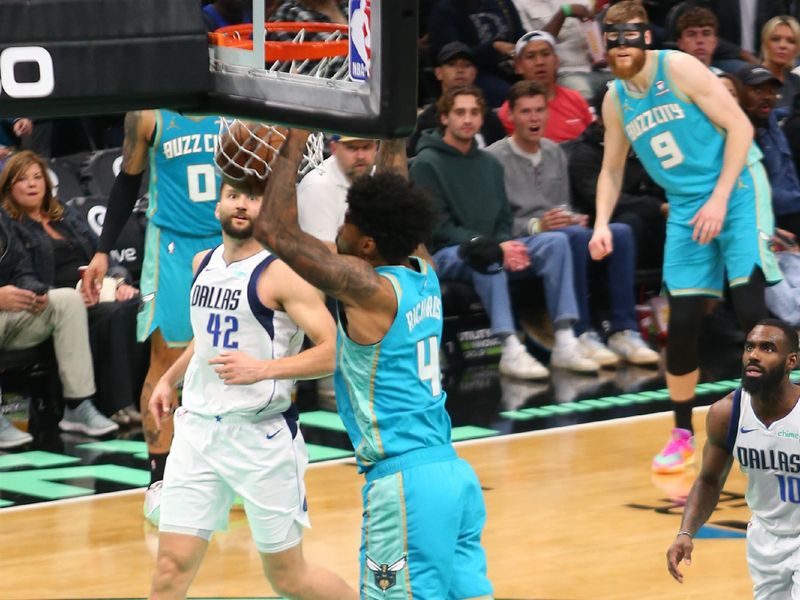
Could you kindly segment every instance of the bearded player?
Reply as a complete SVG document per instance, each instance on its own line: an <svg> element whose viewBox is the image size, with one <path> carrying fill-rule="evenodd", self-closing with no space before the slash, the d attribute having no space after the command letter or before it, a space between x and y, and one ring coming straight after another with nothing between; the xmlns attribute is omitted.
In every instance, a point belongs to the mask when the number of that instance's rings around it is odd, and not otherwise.
<svg viewBox="0 0 800 600"><path fill-rule="evenodd" d="M722 296L726 275L739 324L744 331L750 331L756 322L768 315L764 298L765 286L780 281L780 271L767 244L774 228L770 189L750 122L720 81L697 59L681 52L646 50L651 40L646 11L639 3L626 0L611 7L605 16L604 31L609 63L617 79L611 83L602 108L605 127L605 153L596 193L597 217L589 252L598 261L613 251L609 221L620 192L625 162L631 145L652 178L666 191L670 206L663 272L663 281L670 307L669 330L666 358L667 382L675 418L671 439L651 463L655 473L679 472L694 459L695 445L691 416L698 375L698 343L706 298Z"/></svg>

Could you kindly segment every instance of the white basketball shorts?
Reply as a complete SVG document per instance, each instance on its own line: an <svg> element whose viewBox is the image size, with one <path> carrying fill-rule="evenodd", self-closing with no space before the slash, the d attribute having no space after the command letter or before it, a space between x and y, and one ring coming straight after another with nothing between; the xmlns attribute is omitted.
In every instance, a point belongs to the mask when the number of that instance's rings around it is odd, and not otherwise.
<svg viewBox="0 0 800 600"><path fill-rule="evenodd" d="M778 536L768 531L759 520L754 518L750 523L747 530L747 554L748 564L753 584L754 600L800 600L800 534L789 536Z"/></svg>
<svg viewBox="0 0 800 600"><path fill-rule="evenodd" d="M304 477L309 457L301 432L297 428L295 436L283 415L276 415L255 423L237 414L206 418L179 407L174 416L175 433L165 471L160 510L160 530L176 532L226 530L228 514L236 495L242 498L254 540L259 551L273 553L288 549L300 542L303 527L310 527L305 494Z"/></svg>

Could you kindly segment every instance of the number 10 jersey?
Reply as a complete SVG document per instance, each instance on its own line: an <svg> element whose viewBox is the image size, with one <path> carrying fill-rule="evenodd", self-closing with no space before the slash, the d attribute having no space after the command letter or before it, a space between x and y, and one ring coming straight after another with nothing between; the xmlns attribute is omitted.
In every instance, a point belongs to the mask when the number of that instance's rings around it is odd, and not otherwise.
<svg viewBox="0 0 800 600"><path fill-rule="evenodd" d="M257 283L260 276L277 257L264 250L243 260L227 264L223 258L223 246L218 246L203 258L191 288L190 314L195 347L184 381L182 403L189 411L208 416L214 416L235 413L260 419L269 415L282 413L289 408L294 381L289 379L266 380L246 385L226 385L208 361L224 352L242 352L260 360L271 360L297 354L300 350L304 333L285 312L268 308L261 303L257 294Z"/></svg>

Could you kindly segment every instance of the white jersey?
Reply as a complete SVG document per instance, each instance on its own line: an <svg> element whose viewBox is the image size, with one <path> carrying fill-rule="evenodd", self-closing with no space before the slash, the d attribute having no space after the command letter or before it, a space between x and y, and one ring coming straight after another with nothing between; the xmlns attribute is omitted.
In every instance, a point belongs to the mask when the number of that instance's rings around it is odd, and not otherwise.
<svg viewBox="0 0 800 600"><path fill-rule="evenodd" d="M789 414L767 427L759 420L752 409L750 394L741 389L741 400L737 403L735 394L727 447L733 448L733 452L748 480L746 499L755 519L770 533L780 536L796 536L800 530L800 401Z"/></svg>
<svg viewBox="0 0 800 600"><path fill-rule="evenodd" d="M191 288L190 314L195 347L184 381L182 404L190 412L208 416L214 416L235 413L250 415L259 419L286 411L290 407L293 380L266 380L248 385L226 385L207 361L223 352L243 352L258 359L275 359L297 354L300 350L304 334L286 313L263 306L257 297L257 282L261 274L277 258L265 250L245 259L227 265L223 258L223 246L218 246L203 259Z"/></svg>

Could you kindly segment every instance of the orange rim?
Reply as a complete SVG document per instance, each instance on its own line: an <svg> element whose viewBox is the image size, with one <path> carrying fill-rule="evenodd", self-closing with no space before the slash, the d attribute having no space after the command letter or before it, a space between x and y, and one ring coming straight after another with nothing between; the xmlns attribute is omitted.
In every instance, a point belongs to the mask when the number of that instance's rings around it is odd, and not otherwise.
<svg viewBox="0 0 800 600"><path fill-rule="evenodd" d="M333 41L306 41L302 42L282 41L265 41L265 58L267 62L286 61L319 60L324 58L341 57L348 56L348 39ZM217 46L253 50L253 24L239 24L222 27L208 34L210 43ZM339 24L310 22L266 22L265 26L267 33L276 32L296 33L302 30L312 33L328 33L339 32L348 35L348 26Z"/></svg>

